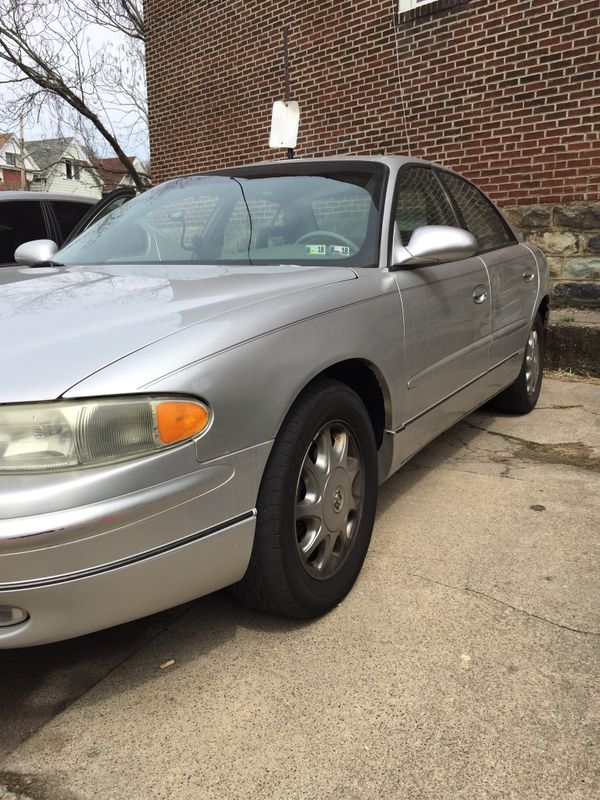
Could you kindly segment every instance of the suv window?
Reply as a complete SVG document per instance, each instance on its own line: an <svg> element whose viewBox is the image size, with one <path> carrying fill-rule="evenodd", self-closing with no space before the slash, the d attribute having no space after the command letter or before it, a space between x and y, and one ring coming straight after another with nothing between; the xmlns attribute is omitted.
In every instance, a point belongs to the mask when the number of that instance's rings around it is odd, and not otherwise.
<svg viewBox="0 0 600 800"><path fill-rule="evenodd" d="M84 215L89 212L92 206L85 203L64 201L51 201L51 205L57 219L63 242L67 237L71 231Z"/></svg>
<svg viewBox="0 0 600 800"><path fill-rule="evenodd" d="M502 217L488 199L474 186L458 176L447 173L439 172L440 177L457 207L467 229L477 238L482 252L504 247L515 242L515 238Z"/></svg>
<svg viewBox="0 0 600 800"><path fill-rule="evenodd" d="M442 187L431 169L424 167L408 167L402 169L399 175L394 218L401 236L402 244L407 245L413 231L417 228L428 225L445 225L457 227L458 221Z"/></svg>
<svg viewBox="0 0 600 800"><path fill-rule="evenodd" d="M14 263L14 253L17 247L30 240L47 238L47 233L40 201L9 201L0 203L0 264Z"/></svg>

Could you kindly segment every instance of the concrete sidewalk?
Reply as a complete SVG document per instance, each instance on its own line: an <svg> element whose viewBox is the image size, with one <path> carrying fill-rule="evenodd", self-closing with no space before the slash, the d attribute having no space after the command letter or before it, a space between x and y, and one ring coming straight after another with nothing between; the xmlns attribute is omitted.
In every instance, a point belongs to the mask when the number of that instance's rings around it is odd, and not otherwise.
<svg viewBox="0 0 600 800"><path fill-rule="evenodd" d="M200 600L162 624L130 656L118 663L123 627L103 636L108 656L114 636L115 659L106 676L4 759L0 783L35 800L280 800L401 800L591 800L600 797L600 385L546 380L537 410L525 418L476 413L428 448L382 488L372 546L357 587L332 614L307 625L268 617L239 608L223 593ZM20 652L11 669L45 663L47 648ZM36 703L36 691L18 698L25 709ZM73 644L81 653L85 639Z"/></svg>

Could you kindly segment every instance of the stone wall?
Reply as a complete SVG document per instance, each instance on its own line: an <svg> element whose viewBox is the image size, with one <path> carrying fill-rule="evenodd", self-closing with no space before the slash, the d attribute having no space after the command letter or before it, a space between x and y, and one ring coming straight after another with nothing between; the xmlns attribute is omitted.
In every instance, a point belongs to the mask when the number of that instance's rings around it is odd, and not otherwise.
<svg viewBox="0 0 600 800"><path fill-rule="evenodd" d="M504 209L526 240L540 247L547 257L550 270L553 306L569 306L600 307L600 203L578 202L559 205L549 204L512 206Z"/></svg>

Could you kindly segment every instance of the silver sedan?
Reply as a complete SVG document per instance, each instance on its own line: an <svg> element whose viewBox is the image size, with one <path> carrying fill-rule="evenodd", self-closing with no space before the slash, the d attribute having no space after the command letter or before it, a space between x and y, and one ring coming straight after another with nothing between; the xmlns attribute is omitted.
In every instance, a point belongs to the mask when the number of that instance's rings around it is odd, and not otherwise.
<svg viewBox="0 0 600 800"><path fill-rule="evenodd" d="M48 239L22 245L15 254L19 266L0 271L0 648L32 645L72 637L150 614L227 586L244 602L265 611L296 617L318 616L338 604L355 583L369 546L379 485L438 434L487 401L506 412L527 413L536 405L541 383L548 301L547 267L540 251L522 241L505 217L474 185L440 166L401 157L344 158L274 162L167 181L106 215L61 250Z"/></svg>

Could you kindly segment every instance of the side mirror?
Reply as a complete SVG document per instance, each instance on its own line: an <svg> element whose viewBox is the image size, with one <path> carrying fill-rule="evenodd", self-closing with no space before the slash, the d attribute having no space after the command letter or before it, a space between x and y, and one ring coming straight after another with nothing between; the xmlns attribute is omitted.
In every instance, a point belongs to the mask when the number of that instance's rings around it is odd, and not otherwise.
<svg viewBox="0 0 600 800"><path fill-rule="evenodd" d="M29 265L51 260L59 248L54 241L46 239L39 240L34 240L24 243L17 248L14 255L15 260L18 264Z"/></svg>
<svg viewBox="0 0 600 800"><path fill-rule="evenodd" d="M479 250L477 239L469 232L459 228L448 226L424 226L416 228L413 232L407 245L402 245L397 225L395 225L391 269L407 268L439 263L457 261L472 257Z"/></svg>

